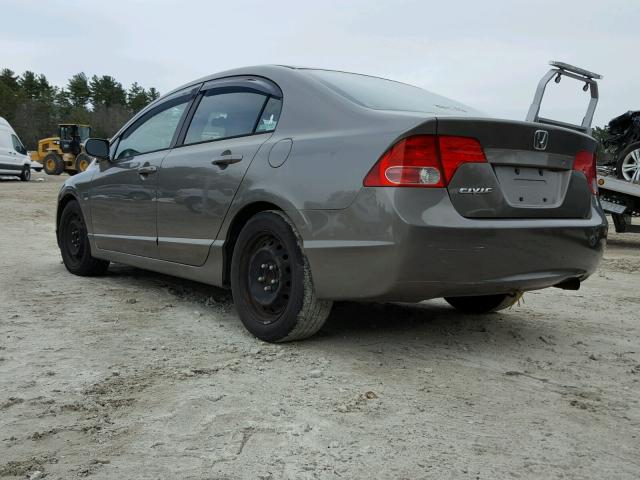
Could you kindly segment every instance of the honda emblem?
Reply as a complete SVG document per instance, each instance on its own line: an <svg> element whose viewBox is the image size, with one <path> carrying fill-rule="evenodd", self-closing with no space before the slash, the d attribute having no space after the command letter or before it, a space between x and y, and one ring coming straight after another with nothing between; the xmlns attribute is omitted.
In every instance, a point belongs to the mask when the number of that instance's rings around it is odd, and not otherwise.
<svg viewBox="0 0 640 480"><path fill-rule="evenodd" d="M534 148L537 150L546 150L547 146L548 138L549 135L547 131L543 130L537 130L534 135Z"/></svg>

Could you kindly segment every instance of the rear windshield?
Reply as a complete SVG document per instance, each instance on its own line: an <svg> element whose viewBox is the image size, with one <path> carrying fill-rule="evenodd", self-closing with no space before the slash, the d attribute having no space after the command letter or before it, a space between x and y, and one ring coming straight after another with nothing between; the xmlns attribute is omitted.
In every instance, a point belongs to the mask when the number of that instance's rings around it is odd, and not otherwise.
<svg viewBox="0 0 640 480"><path fill-rule="evenodd" d="M414 86L390 80L364 75L336 71L305 69L309 74L340 95L362 106L378 110L387 110L421 112L439 115L462 115L483 116L485 115L470 107L447 98Z"/></svg>

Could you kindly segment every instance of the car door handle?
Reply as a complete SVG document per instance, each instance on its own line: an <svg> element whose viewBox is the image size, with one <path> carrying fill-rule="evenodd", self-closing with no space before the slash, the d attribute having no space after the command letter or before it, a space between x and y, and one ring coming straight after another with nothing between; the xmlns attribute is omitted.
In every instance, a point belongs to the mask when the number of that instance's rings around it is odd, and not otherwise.
<svg viewBox="0 0 640 480"><path fill-rule="evenodd" d="M146 175L157 172L157 166L150 165L146 165L138 168L138 173L141 175Z"/></svg>
<svg viewBox="0 0 640 480"><path fill-rule="evenodd" d="M243 156L241 155L224 154L219 157L214 158L211 162L214 165L224 168L229 165L237 163L243 160Z"/></svg>

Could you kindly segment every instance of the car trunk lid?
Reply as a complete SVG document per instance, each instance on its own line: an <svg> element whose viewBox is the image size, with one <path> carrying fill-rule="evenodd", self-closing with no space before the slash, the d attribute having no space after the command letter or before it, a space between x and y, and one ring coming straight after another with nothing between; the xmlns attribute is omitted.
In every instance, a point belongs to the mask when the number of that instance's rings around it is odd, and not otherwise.
<svg viewBox="0 0 640 480"><path fill-rule="evenodd" d="M442 136L458 136L474 138L479 141L485 153L487 163L466 163L459 166L447 186L452 203L460 214L469 218L586 218L590 214L592 194L584 172L574 170L575 158L582 153L595 151L596 141L587 135L564 128L535 123L477 118L438 118L437 133Z"/></svg>

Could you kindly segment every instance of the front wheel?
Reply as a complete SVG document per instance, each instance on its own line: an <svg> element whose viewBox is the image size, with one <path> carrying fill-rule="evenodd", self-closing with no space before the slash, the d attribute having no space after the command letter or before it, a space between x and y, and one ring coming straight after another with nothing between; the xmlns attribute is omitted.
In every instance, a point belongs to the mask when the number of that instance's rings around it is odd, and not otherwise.
<svg viewBox="0 0 640 480"><path fill-rule="evenodd" d="M49 152L44 158L43 163L43 167L46 174L51 175L59 175L63 172L64 168L64 162L62 158L55 152Z"/></svg>
<svg viewBox="0 0 640 480"><path fill-rule="evenodd" d="M510 307L517 303L523 294L499 294L497 295L474 296L458 297L445 297L445 300L456 309L465 313L480 314L499 311Z"/></svg>
<svg viewBox="0 0 640 480"><path fill-rule="evenodd" d="M80 206L76 201L70 201L63 209L58 227L58 240L64 264L68 271L76 275L85 276L93 276L103 274L107 269L109 265L109 261L102 260L92 257L86 227Z"/></svg>
<svg viewBox="0 0 640 480"><path fill-rule="evenodd" d="M20 178L21 181L29 181L31 178L31 169L29 165L25 165L21 173Z"/></svg>
<svg viewBox="0 0 640 480"><path fill-rule="evenodd" d="M249 220L240 233L234 248L231 269L231 285L234 302L241 320L247 329L259 339L269 342L279 342L303 339L312 336L322 327L331 310L332 302L318 299L314 290L310 268L301 247L301 241L289 219L280 211L266 211L258 214Z"/></svg>

